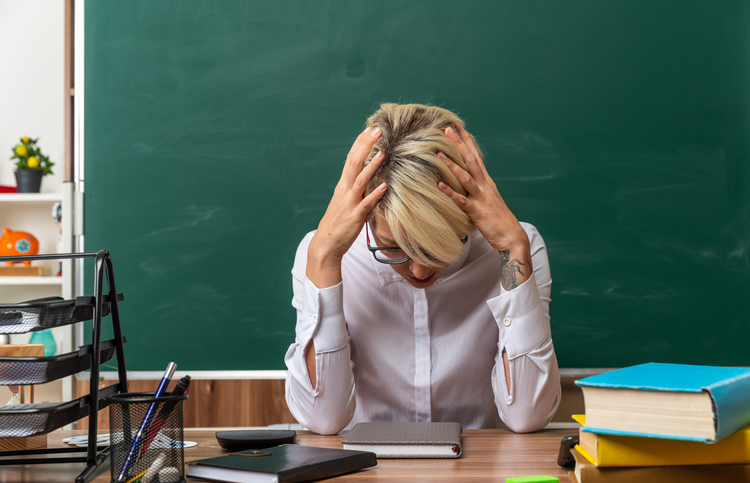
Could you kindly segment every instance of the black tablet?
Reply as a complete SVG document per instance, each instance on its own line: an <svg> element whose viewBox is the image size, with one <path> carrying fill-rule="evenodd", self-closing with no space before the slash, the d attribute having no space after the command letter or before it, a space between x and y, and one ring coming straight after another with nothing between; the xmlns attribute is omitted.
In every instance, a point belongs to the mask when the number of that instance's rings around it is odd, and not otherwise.
<svg viewBox="0 0 750 483"><path fill-rule="evenodd" d="M220 446L231 451L239 451L251 449L260 449L267 448L284 444L294 444L296 441L296 432L292 430L232 430L230 431L220 431L216 433L216 437Z"/></svg>

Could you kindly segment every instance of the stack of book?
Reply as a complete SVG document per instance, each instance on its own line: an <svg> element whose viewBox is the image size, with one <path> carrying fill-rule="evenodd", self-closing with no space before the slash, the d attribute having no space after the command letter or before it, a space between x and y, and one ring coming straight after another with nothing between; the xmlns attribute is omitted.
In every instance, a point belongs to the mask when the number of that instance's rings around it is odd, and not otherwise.
<svg viewBox="0 0 750 483"><path fill-rule="evenodd" d="M598 483L639 482L682 483L714 481L750 481L750 369L658 363L649 363L609 372L577 381L583 392L586 416L573 416L581 425L578 445L572 450L577 465L570 478L579 483Z"/></svg>

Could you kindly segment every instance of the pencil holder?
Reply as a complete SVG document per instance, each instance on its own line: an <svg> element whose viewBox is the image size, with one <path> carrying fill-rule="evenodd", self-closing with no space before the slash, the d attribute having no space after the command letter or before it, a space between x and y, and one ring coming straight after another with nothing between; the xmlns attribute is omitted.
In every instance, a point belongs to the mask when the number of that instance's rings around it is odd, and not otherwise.
<svg viewBox="0 0 750 483"><path fill-rule="evenodd" d="M185 482L184 465L183 432L183 402L188 396L164 396L157 398L148 393L127 393L107 398L110 410L110 450L112 482L125 483L180 483Z"/></svg>

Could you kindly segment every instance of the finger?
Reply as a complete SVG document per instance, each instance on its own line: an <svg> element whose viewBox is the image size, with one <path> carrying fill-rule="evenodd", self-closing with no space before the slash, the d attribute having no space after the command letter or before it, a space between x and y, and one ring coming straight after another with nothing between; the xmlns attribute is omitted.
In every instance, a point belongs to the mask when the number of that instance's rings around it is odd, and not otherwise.
<svg viewBox="0 0 750 483"><path fill-rule="evenodd" d="M363 163L369 154L372 150L372 148L375 144L380 138L382 134L382 130L378 127L376 127L365 135L360 143L355 150L353 154L353 158L358 159L358 162Z"/></svg>
<svg viewBox="0 0 750 483"><path fill-rule="evenodd" d="M371 128L368 126L358 135L351 147L347 155L342 173L341 179L349 182L352 178L351 170L355 171L354 177L359 171L352 165L355 164L351 162L353 154L357 149L361 143L363 139L365 139Z"/></svg>
<svg viewBox="0 0 750 483"><path fill-rule="evenodd" d="M466 212L470 209L471 201L466 197L456 192L446 184L443 181L438 184L439 189L453 200L462 210Z"/></svg>
<svg viewBox="0 0 750 483"><path fill-rule="evenodd" d="M341 177L350 187L362 171L365 160L375 144L380 138L382 132L379 127L372 130L368 130L360 135L361 138L356 146L352 146L352 150L346 159L346 163Z"/></svg>
<svg viewBox="0 0 750 483"><path fill-rule="evenodd" d="M485 175L489 180L490 178L486 166L482 157L477 147L473 140L473 138L463 126L457 124L456 128L459 134L463 139L474 155L478 163L482 168Z"/></svg>
<svg viewBox="0 0 750 483"><path fill-rule="evenodd" d="M478 190L477 184L473 177L467 171L463 169L442 152L437 152L438 156L456 177L461 185L471 194L476 194Z"/></svg>
<svg viewBox="0 0 750 483"><path fill-rule="evenodd" d="M368 126L361 132L355 140L351 147L349 152L347 154L347 159L350 157L359 145L371 128Z"/></svg>
<svg viewBox="0 0 750 483"><path fill-rule="evenodd" d="M481 155L473 140L473 138L470 134L464 127L460 125L456 125L455 130L466 144L472 152L477 159L482 160Z"/></svg>
<svg viewBox="0 0 750 483"><path fill-rule="evenodd" d="M382 132L380 128L375 128L364 135L361 141L348 158L346 164L344 171L347 179L350 184L354 182L356 178L362 171L364 165L364 161L372 150L372 148L381 136Z"/></svg>
<svg viewBox="0 0 750 483"><path fill-rule="evenodd" d="M371 210L380 198L386 193L387 189L387 184L383 182L371 193L363 199L359 206L360 214L365 217Z"/></svg>
<svg viewBox="0 0 750 483"><path fill-rule="evenodd" d="M481 180L485 178L485 173L480 164L478 163L474 154L464 141L461 138L453 129L449 127L445 131L446 136L456 144L466 164L468 172L476 180Z"/></svg>
<svg viewBox="0 0 750 483"><path fill-rule="evenodd" d="M383 151L381 149L372 159L369 163L356 178L354 184L355 188L360 196L361 196L376 171L382 164L385 158Z"/></svg>

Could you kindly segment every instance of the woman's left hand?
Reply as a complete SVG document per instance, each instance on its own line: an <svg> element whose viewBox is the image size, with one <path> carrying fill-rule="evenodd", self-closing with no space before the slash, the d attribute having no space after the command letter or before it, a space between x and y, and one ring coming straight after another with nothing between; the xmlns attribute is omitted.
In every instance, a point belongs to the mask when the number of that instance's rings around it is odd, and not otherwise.
<svg viewBox="0 0 750 483"><path fill-rule="evenodd" d="M493 248L499 251L503 259L503 284L508 290L512 286L518 286L531 276L531 260L528 236L516 218L507 206L499 192L495 183L489 175L482 159L468 132L459 125L457 134L452 128L446 128L445 135L456 144L467 166L467 171L461 168L443 153L439 151L438 156L454 174L467 192L466 196L456 192L444 183L439 182L439 189L447 195L462 209L466 212L476 227Z"/></svg>
<svg viewBox="0 0 750 483"><path fill-rule="evenodd" d="M528 238L516 218L507 206L499 192L495 183L489 175L482 159L468 132L459 126L461 137L451 128L446 129L445 133L457 146L467 167L467 171L461 168L443 153L439 151L438 156L454 174L467 192L467 196L461 195L453 190L443 182L439 183L439 188L445 193L462 209L467 213L474 224L488 242L498 251L508 250L525 241L528 245Z"/></svg>

